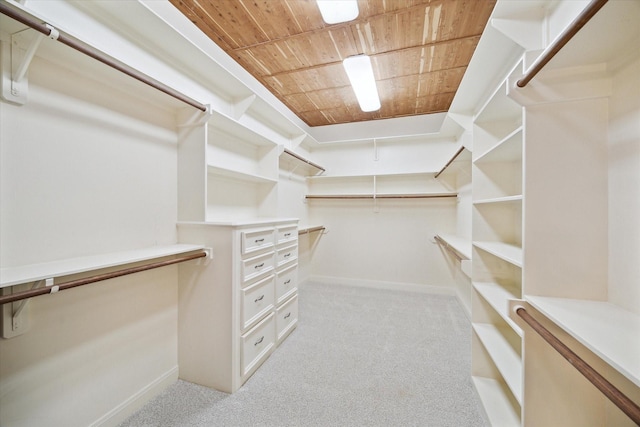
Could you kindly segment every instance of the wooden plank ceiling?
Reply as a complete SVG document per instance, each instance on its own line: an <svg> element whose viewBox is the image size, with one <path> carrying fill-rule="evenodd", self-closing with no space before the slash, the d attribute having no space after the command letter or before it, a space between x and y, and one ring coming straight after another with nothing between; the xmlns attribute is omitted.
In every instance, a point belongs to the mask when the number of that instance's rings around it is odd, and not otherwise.
<svg viewBox="0 0 640 427"><path fill-rule="evenodd" d="M353 21L334 25L324 24L315 0L169 0L179 10L304 121L310 126L317 126L445 112L449 107L495 4L495 0L359 0L359 16ZM379 111L366 113L361 111L342 65L343 58L364 53L371 56L382 106Z"/></svg>

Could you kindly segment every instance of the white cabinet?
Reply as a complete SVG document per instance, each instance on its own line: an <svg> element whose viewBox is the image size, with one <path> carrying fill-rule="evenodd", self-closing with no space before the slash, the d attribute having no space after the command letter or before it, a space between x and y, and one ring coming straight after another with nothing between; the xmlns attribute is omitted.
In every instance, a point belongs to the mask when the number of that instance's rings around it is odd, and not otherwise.
<svg viewBox="0 0 640 427"><path fill-rule="evenodd" d="M297 220L290 219L258 220L210 223L204 222L182 222L178 224L179 241L198 242L213 249L213 259L205 263L185 266L179 269L180 280L179 299L179 357L180 378L230 393L235 392L259 367L297 325L298 316L297 295L297 273L298 243Z"/></svg>

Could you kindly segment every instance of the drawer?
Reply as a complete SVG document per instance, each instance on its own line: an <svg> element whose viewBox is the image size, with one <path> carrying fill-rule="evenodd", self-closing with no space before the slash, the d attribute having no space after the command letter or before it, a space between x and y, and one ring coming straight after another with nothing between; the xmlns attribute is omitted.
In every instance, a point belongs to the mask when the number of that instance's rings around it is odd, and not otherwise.
<svg viewBox="0 0 640 427"><path fill-rule="evenodd" d="M274 347L275 343L275 321L274 314L272 313L252 329L241 337L241 376L245 377L252 374L266 359Z"/></svg>
<svg viewBox="0 0 640 427"><path fill-rule="evenodd" d="M249 328L258 321L262 317L274 308L274 298L275 276L272 275L242 290L242 329L245 330Z"/></svg>
<svg viewBox="0 0 640 427"><path fill-rule="evenodd" d="M254 252L273 247L275 244L274 236L276 231L272 228L266 228L268 229L250 230L241 232L241 246L242 254L246 255Z"/></svg>
<svg viewBox="0 0 640 427"><path fill-rule="evenodd" d="M277 338L278 344L296 327L298 318L298 298L296 294L294 297L289 300L281 307L276 310L276 320Z"/></svg>
<svg viewBox="0 0 640 427"><path fill-rule="evenodd" d="M277 304L281 303L297 291L297 263L276 273L276 279L275 291Z"/></svg>
<svg viewBox="0 0 640 427"><path fill-rule="evenodd" d="M243 260L242 265L242 280L244 284L251 280L267 274L273 271L275 262L273 252L269 252L258 256Z"/></svg>
<svg viewBox="0 0 640 427"><path fill-rule="evenodd" d="M282 266L285 264L295 260L298 258L298 246L296 242L295 244L291 245L281 248L277 249L276 254L276 260L277 266Z"/></svg>
<svg viewBox="0 0 640 427"><path fill-rule="evenodd" d="M298 231L296 225L289 226L278 227L276 230L276 244L284 244L290 242L296 242L298 239Z"/></svg>

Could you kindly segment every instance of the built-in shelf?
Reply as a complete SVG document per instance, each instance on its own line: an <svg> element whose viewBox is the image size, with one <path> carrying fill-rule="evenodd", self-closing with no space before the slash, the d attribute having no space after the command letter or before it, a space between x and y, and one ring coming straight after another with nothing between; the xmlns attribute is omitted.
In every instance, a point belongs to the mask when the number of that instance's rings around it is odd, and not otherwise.
<svg viewBox="0 0 640 427"><path fill-rule="evenodd" d="M457 193L406 193L404 194L340 194L306 195L305 199L413 199L436 198L440 198L457 197Z"/></svg>
<svg viewBox="0 0 640 427"><path fill-rule="evenodd" d="M519 126L505 137L499 141L493 146L479 156L474 162L477 164L492 162L507 162L520 160L522 157L522 126Z"/></svg>
<svg viewBox="0 0 640 427"><path fill-rule="evenodd" d="M519 336L522 336L522 330L509 316L509 300L520 299L519 289L501 285L497 283L487 282L474 282L473 285L476 290L489 304L505 321Z"/></svg>
<svg viewBox="0 0 640 427"><path fill-rule="evenodd" d="M523 197L522 195L513 195L515 196L510 196L490 198L475 200L473 203L477 205L483 204L504 203L517 203L522 201Z"/></svg>
<svg viewBox="0 0 640 427"><path fill-rule="evenodd" d="M475 241L472 245L478 248L518 267L522 267L522 248L518 246L511 244L500 242L484 242Z"/></svg>
<svg viewBox="0 0 640 427"><path fill-rule="evenodd" d="M640 316L608 302L585 300L532 296L525 296L526 301L574 338L636 385L640 387Z"/></svg>
<svg viewBox="0 0 640 427"><path fill-rule="evenodd" d="M119 266L127 264L152 260L164 257L186 253L204 249L199 245L177 244L166 246L155 246L142 249L82 257L66 259L51 262L4 268L0 269L0 288L47 279Z"/></svg>
<svg viewBox="0 0 640 427"><path fill-rule="evenodd" d="M504 334L495 325L476 323L472 327L485 348L490 355L499 372L500 372L505 382L518 402L522 403L522 361L520 356L513 348L506 339Z"/></svg>
<svg viewBox="0 0 640 427"><path fill-rule="evenodd" d="M263 176L239 171L218 166L208 165L208 172L215 175L241 181L245 181L249 182L267 184L273 184L277 183L277 179L268 178Z"/></svg>
<svg viewBox="0 0 640 427"><path fill-rule="evenodd" d="M490 378L476 376L472 376L472 380L488 416L491 425L498 426L511 426L515 427L521 425L519 410L516 410L509 400L507 396L508 391L504 390L505 386L500 381Z"/></svg>
<svg viewBox="0 0 640 427"><path fill-rule="evenodd" d="M461 259L471 259L472 248L472 244L470 239L463 238L458 236L447 234L439 234L435 236L437 240L444 244L447 249L451 250Z"/></svg>

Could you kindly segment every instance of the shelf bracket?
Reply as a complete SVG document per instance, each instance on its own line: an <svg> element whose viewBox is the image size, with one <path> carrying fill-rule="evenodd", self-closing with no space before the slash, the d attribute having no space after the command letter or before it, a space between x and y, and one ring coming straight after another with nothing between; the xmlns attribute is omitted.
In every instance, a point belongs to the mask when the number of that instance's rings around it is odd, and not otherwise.
<svg viewBox="0 0 640 427"><path fill-rule="evenodd" d="M24 334L29 328L29 305L30 299L24 299L26 300L16 301L10 304L5 304L1 307L2 311L1 324L2 322L2 338L12 338L16 336ZM35 289L46 283L45 279L33 283L31 290ZM2 288L2 295L13 293L13 287Z"/></svg>
<svg viewBox="0 0 640 427"><path fill-rule="evenodd" d="M10 102L23 105L27 102L28 90L28 78L27 73L36 52L41 43L47 36L30 28L11 34L10 38L10 42L2 42L1 56L2 74L2 98ZM55 40L59 37L59 33L56 29L49 25L45 24L51 30L49 38Z"/></svg>

